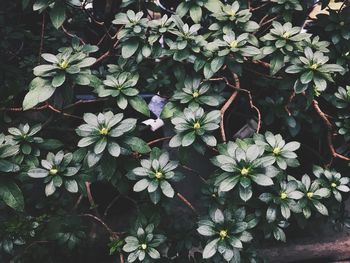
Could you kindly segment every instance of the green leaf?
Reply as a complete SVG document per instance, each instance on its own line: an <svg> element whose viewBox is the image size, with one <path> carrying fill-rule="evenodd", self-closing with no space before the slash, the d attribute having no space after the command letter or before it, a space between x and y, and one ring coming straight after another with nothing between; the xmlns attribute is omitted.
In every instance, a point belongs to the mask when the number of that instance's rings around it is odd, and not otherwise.
<svg viewBox="0 0 350 263"><path fill-rule="evenodd" d="M35 106L41 102L43 102L50 98L53 94L55 92L56 88L46 84L49 84L44 80L40 78L36 78L32 81L31 85L35 86L35 88L30 90L29 91L26 95L23 102L23 110L27 110L34 107Z"/></svg>
<svg viewBox="0 0 350 263"><path fill-rule="evenodd" d="M243 248L243 245L241 241L237 238L233 236L231 237L230 238L230 243L232 247L239 248L239 249Z"/></svg>
<svg viewBox="0 0 350 263"><path fill-rule="evenodd" d="M45 187L45 192L46 196L49 196L53 194L56 190L56 188L53 182L53 180L51 180Z"/></svg>
<svg viewBox="0 0 350 263"><path fill-rule="evenodd" d="M67 190L68 191L72 193L77 193L78 191L78 185L76 181L74 180L66 180L64 183L65 187Z"/></svg>
<svg viewBox="0 0 350 263"><path fill-rule="evenodd" d="M88 152L88 154L86 156L87 163L90 168L97 164L100 160L102 158L102 154L100 154L98 155L91 151L92 152Z"/></svg>
<svg viewBox="0 0 350 263"><path fill-rule="evenodd" d="M283 54L276 54L272 59L270 63L271 64L270 73L271 75L275 75L284 65L284 58Z"/></svg>
<svg viewBox="0 0 350 263"><path fill-rule="evenodd" d="M45 60L51 63L59 63L59 62L58 58L54 55L49 53L45 53L41 54L41 57Z"/></svg>
<svg viewBox="0 0 350 263"><path fill-rule="evenodd" d="M287 143L283 148L283 152L284 150L287 151L295 151L299 149L300 147L300 143L295 141L294 141Z"/></svg>
<svg viewBox="0 0 350 263"><path fill-rule="evenodd" d="M99 141L98 140L94 146L94 150L95 154L101 154L105 149L107 145L107 139L106 137L102 137Z"/></svg>
<svg viewBox="0 0 350 263"><path fill-rule="evenodd" d="M150 198L153 203L156 204L160 201L161 196L160 191L156 191L149 193Z"/></svg>
<svg viewBox="0 0 350 263"><path fill-rule="evenodd" d="M252 191L251 187L248 187L244 188L240 186L239 191L239 195L242 200L246 202L247 201L252 197Z"/></svg>
<svg viewBox="0 0 350 263"><path fill-rule="evenodd" d="M20 167L16 164L8 161L6 160L1 160L0 158L0 171L3 172L14 172L19 171Z"/></svg>
<svg viewBox="0 0 350 263"><path fill-rule="evenodd" d="M85 58L76 65L80 68L84 68L92 66L96 61L96 58L90 57L86 57L88 58Z"/></svg>
<svg viewBox="0 0 350 263"><path fill-rule="evenodd" d="M92 137L85 137L81 139L79 140L81 141L79 141L77 146L80 147L85 147L89 146L94 143L100 138L95 136L94 136Z"/></svg>
<svg viewBox="0 0 350 263"><path fill-rule="evenodd" d="M202 17L202 10L200 6L195 5L190 8L190 16L192 20L196 23L199 23Z"/></svg>
<svg viewBox="0 0 350 263"><path fill-rule="evenodd" d="M143 114L148 117L150 117L150 111L146 102L143 98L139 96L136 96L129 99L130 105L137 111Z"/></svg>
<svg viewBox="0 0 350 263"><path fill-rule="evenodd" d="M256 174L258 175L251 175L251 179L256 183L259 185L264 186L269 186L274 184L272 179L269 177L265 175L261 174Z"/></svg>
<svg viewBox="0 0 350 263"><path fill-rule="evenodd" d="M3 201L7 205L17 211L23 211L24 209L24 200L23 195L21 191L17 185L11 180L2 176L0 182L0 197Z"/></svg>
<svg viewBox="0 0 350 263"><path fill-rule="evenodd" d="M28 171L28 176L35 178L42 178L47 177L49 173L48 170L47 170L40 168L33 168Z"/></svg>
<svg viewBox="0 0 350 263"><path fill-rule="evenodd" d="M193 131L191 132L190 132L184 135L182 139L182 146L185 147L186 147L192 144L194 141L196 137L195 132Z"/></svg>
<svg viewBox="0 0 350 263"><path fill-rule="evenodd" d="M107 146L108 150L108 151L112 156L117 157L119 156L121 152L121 148L120 147L117 143L113 142L109 142Z"/></svg>
<svg viewBox="0 0 350 263"><path fill-rule="evenodd" d="M212 236L216 234L215 228L214 230L213 227L206 225L200 225L197 229L197 230L201 235L206 236Z"/></svg>
<svg viewBox="0 0 350 263"><path fill-rule="evenodd" d="M269 206L266 213L266 218L268 222L274 222L276 220L277 212L276 208L273 206Z"/></svg>
<svg viewBox="0 0 350 263"><path fill-rule="evenodd" d="M217 57L213 59L210 64L211 68L211 70L215 73L220 70L220 69L224 63L225 61L225 57Z"/></svg>
<svg viewBox="0 0 350 263"><path fill-rule="evenodd" d="M219 187L219 191L225 192L229 191L234 188L237 183L238 183L240 177L238 176L233 176L235 177L231 177L227 178L220 183Z"/></svg>
<svg viewBox="0 0 350 263"><path fill-rule="evenodd" d="M55 139L45 139L44 142L39 144L39 146L41 149L48 150L53 150L58 149L62 147L63 147L64 144L60 141Z"/></svg>
<svg viewBox="0 0 350 263"><path fill-rule="evenodd" d="M52 86L56 88L62 85L65 81L66 77L64 72L60 72L56 74L52 80Z"/></svg>
<svg viewBox="0 0 350 263"><path fill-rule="evenodd" d="M306 84L302 84L299 80L299 79L295 81L294 87L293 87L295 92L298 94L299 94L305 91L308 87L308 85Z"/></svg>
<svg viewBox="0 0 350 263"><path fill-rule="evenodd" d="M174 190L170 184L165 180L164 180L160 182L160 186L164 195L170 198L173 198L175 193L174 194Z"/></svg>
<svg viewBox="0 0 350 263"><path fill-rule="evenodd" d="M134 55L137 50L139 46L139 42L135 39L131 39L123 43L122 50L122 57L125 58L129 58Z"/></svg>
<svg viewBox="0 0 350 263"><path fill-rule="evenodd" d="M335 64L325 64L318 68L318 71L325 73L335 72L339 72L344 71L344 68L342 66Z"/></svg>
<svg viewBox="0 0 350 263"><path fill-rule="evenodd" d="M54 65L48 64L44 64L42 65L36 66L33 70L34 75L37 76L41 76L48 73L52 73L54 70L58 69L58 67Z"/></svg>
<svg viewBox="0 0 350 263"><path fill-rule="evenodd" d="M149 247L147 252L150 257L154 259L159 259L160 257L160 253L155 249L151 247Z"/></svg>
<svg viewBox="0 0 350 263"><path fill-rule="evenodd" d="M281 205L281 212L282 216L286 219L290 219L289 218L291 214L290 210L287 204L283 203Z"/></svg>
<svg viewBox="0 0 350 263"><path fill-rule="evenodd" d="M328 216L328 210L322 203L317 200L312 200L312 202L315 207L319 213L323 215Z"/></svg>
<svg viewBox="0 0 350 263"><path fill-rule="evenodd" d="M286 242L286 236L284 232L281 228L277 227L275 227L273 231L273 234L276 240L280 240L281 241Z"/></svg>
<svg viewBox="0 0 350 263"><path fill-rule="evenodd" d="M317 190L314 193L315 196L318 196L324 198L329 197L329 196L331 192L328 188L321 188Z"/></svg>
<svg viewBox="0 0 350 263"><path fill-rule="evenodd" d="M215 255L215 254L217 250L217 246L219 239L218 237L217 239L215 239L208 243L205 247L203 251L203 259L207 259L210 258Z"/></svg>
<svg viewBox="0 0 350 263"><path fill-rule="evenodd" d="M175 113L179 112L179 110L175 103L171 102L167 102L169 103L166 103L160 115L160 118L163 119L172 118Z"/></svg>
<svg viewBox="0 0 350 263"><path fill-rule="evenodd" d="M204 5L206 9L207 9L213 13L216 13L221 11L221 8L223 4L222 3L220 0L207 0Z"/></svg>
<svg viewBox="0 0 350 263"><path fill-rule="evenodd" d="M307 71L301 75L300 80L302 84L307 84L312 81L314 75L312 70L308 70L310 71Z"/></svg>
<svg viewBox="0 0 350 263"><path fill-rule="evenodd" d="M209 146L215 147L217 145L217 141L216 138L212 135L202 135L201 138L205 143Z"/></svg>
<svg viewBox="0 0 350 263"><path fill-rule="evenodd" d="M176 14L180 17L182 17L188 12L189 8L189 4L185 2L181 2L178 6L176 10Z"/></svg>
<svg viewBox="0 0 350 263"><path fill-rule="evenodd" d="M148 179L144 178L145 179L142 179L135 184L133 188L133 191L138 192L140 192L144 190L149 186L149 182Z"/></svg>
<svg viewBox="0 0 350 263"><path fill-rule="evenodd" d="M179 134L175 135L174 138L173 136L169 142L169 146L173 148L181 146L182 140L182 136Z"/></svg>
<svg viewBox="0 0 350 263"><path fill-rule="evenodd" d="M53 25L56 29L60 28L64 22L66 18L65 5L62 3L58 1L55 1L55 3L49 14Z"/></svg>
<svg viewBox="0 0 350 263"><path fill-rule="evenodd" d="M150 152L151 150L147 143L140 138L136 137L126 137L124 141L126 144L130 146L133 151L144 154Z"/></svg>

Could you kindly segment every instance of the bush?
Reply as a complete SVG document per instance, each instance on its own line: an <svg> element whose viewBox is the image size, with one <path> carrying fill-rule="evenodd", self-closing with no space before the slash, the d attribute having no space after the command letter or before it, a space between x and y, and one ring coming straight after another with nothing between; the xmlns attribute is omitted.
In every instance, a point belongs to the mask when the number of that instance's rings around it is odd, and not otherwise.
<svg viewBox="0 0 350 263"><path fill-rule="evenodd" d="M0 261L27 262L154 262L261 262L257 250L266 239L286 242L286 236L297 229L312 232L316 224L330 224L338 230L350 224L343 204L349 193L348 167L350 159L350 85L349 81L350 45L350 7L347 1L340 1L339 10L331 10L327 0L320 1L322 12L316 19L306 20L315 2L294 0L248 1L194 0L182 1L136 1L17 0L1 2L1 71L0 120L1 124L0 145Z"/></svg>

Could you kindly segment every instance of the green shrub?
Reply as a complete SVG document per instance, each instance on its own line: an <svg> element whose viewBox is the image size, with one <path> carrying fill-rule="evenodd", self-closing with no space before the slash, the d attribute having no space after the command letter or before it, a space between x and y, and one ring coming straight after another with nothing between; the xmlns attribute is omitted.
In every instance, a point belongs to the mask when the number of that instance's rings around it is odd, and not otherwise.
<svg viewBox="0 0 350 263"><path fill-rule="evenodd" d="M313 1L286 0L250 1L191 0L185 1L157 1L105 1L15 0L2 3L4 11L0 12L1 53L0 140L0 262L61 262L65 260L84 262L260 262L258 249L266 239L286 242L289 233L302 228L311 232L317 224L331 224L338 230L349 224L344 204L350 190L348 173L350 157L350 85L349 81L350 45L350 5L344 0L339 10L330 10L327 0L319 1L324 12L312 21L305 21Z"/></svg>

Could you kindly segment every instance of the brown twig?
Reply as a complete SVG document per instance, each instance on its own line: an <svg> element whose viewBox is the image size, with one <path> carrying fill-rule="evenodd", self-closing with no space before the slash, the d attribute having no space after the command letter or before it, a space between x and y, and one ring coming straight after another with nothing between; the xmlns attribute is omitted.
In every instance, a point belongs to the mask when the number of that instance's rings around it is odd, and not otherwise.
<svg viewBox="0 0 350 263"><path fill-rule="evenodd" d="M58 109L51 105L47 102L43 105L38 107L34 107L30 109L27 110L30 111L40 111L46 109L48 109L52 111L63 115L64 116L73 118L82 120L82 118L78 116L66 113ZM22 112L24 111L22 107L14 108L6 108L2 107L4 108L0 108L0 111L15 112Z"/></svg>
<svg viewBox="0 0 350 263"><path fill-rule="evenodd" d="M252 60L251 62L254 64L262 66L269 69L271 67L269 63L259 60Z"/></svg>
<svg viewBox="0 0 350 263"><path fill-rule="evenodd" d="M237 96L238 95L238 91L236 89L231 95L224 105L223 106L220 111L221 115L220 126L221 136L224 143L226 143L227 142L225 133L224 120L224 115L227 110L233 102ZM238 88L237 85L236 88Z"/></svg>
<svg viewBox="0 0 350 263"><path fill-rule="evenodd" d="M113 200L109 203L104 212L104 216L106 217L108 213L108 212L110 209L117 201L120 197L119 193L117 196L113 198Z"/></svg>
<svg viewBox="0 0 350 263"><path fill-rule="evenodd" d="M73 211L77 209L83 198L83 196L84 195L80 194L75 204L72 209Z"/></svg>
<svg viewBox="0 0 350 263"><path fill-rule="evenodd" d="M112 238L116 238L121 234L123 233L115 232L103 221L103 220L96 216L91 214L86 213L84 214L79 215L83 217L88 217L93 219L101 224L106 230Z"/></svg>
<svg viewBox="0 0 350 263"><path fill-rule="evenodd" d="M205 180L202 176L201 176L199 172L187 166L183 165L180 164L179 166L184 169L191 172L196 174L203 182L207 184L206 178Z"/></svg>
<svg viewBox="0 0 350 263"><path fill-rule="evenodd" d="M248 95L250 107L256 111L258 119L258 123L256 132L258 133L260 131L261 125L261 113L259 109L257 108L253 102L252 96L250 91L246 89L240 88L239 89L234 86L235 85L230 84L226 77L220 77L216 78L212 78L208 80L213 81L225 81L226 84L232 88L237 90L240 91L247 93Z"/></svg>
<svg viewBox="0 0 350 263"><path fill-rule="evenodd" d="M123 254L122 253L121 251L119 255L120 255L120 263L125 263Z"/></svg>
<svg viewBox="0 0 350 263"><path fill-rule="evenodd" d="M69 32L64 26L63 24L61 27L65 34L73 38L75 37L75 38L79 39L80 42L84 45L86 44L84 40L76 35Z"/></svg>
<svg viewBox="0 0 350 263"><path fill-rule="evenodd" d="M266 21L265 22L260 24L260 27L262 27L272 22L278 18L280 16L276 16Z"/></svg>
<svg viewBox="0 0 350 263"><path fill-rule="evenodd" d="M109 50L107 51L99 57L97 58L94 64L96 64L100 62L106 58L111 54L111 51Z"/></svg>
<svg viewBox="0 0 350 263"><path fill-rule="evenodd" d="M169 140L173 137L169 136L166 136L168 137L159 138L151 141L147 143L149 146L153 145L154 144L162 141Z"/></svg>
<svg viewBox="0 0 350 263"><path fill-rule="evenodd" d="M291 113L289 109L289 105L292 101L293 99L296 95L295 91L293 91L288 99L288 100L284 108L285 108L285 111L289 114L287 115L291 116Z"/></svg>
<svg viewBox="0 0 350 263"><path fill-rule="evenodd" d="M62 111L56 108L49 104L46 105L48 105L47 108L55 112L63 115L64 116L65 116L81 120L84 118L78 116L66 113L65 113Z"/></svg>
<svg viewBox="0 0 350 263"><path fill-rule="evenodd" d="M333 158L338 158L343 160L350 161L350 158L342 155L336 152L336 151L333 144L333 128L332 124L329 120L326 114L321 110L317 101L315 100L313 100L313 107L318 114L321 118L325 124L327 128L328 133L327 136L328 147L329 147L332 157Z"/></svg>
<svg viewBox="0 0 350 263"><path fill-rule="evenodd" d="M38 62L38 64L40 64L42 51L43 49L44 42L45 26L46 15L44 11L42 15L41 31L41 35L39 51Z"/></svg>
<svg viewBox="0 0 350 263"><path fill-rule="evenodd" d="M267 14L260 20L259 25L260 26L269 16L269 14Z"/></svg>
<svg viewBox="0 0 350 263"><path fill-rule="evenodd" d="M258 10L264 7L270 3L271 2L267 2L263 4L254 8L250 8L250 11L253 12Z"/></svg>
<svg viewBox="0 0 350 263"><path fill-rule="evenodd" d="M118 46L119 40L120 39L117 39L111 48L100 56L101 57L98 57L94 64L96 64L100 62L111 55L112 53L112 49L114 49ZM120 31L120 29L121 31L123 27L124 26L120 27L114 36L111 36L108 34L111 40L115 39Z"/></svg>
<svg viewBox="0 0 350 263"><path fill-rule="evenodd" d="M100 216L95 202L91 191L91 183L89 182L85 182L86 189L87 193L87 195L90 205L93 209L96 215L99 216Z"/></svg>
<svg viewBox="0 0 350 263"><path fill-rule="evenodd" d="M72 104L65 106L64 109L65 110L69 109L82 104L96 103L106 101L110 99L106 98L100 98L98 99L84 100L80 100Z"/></svg>
<svg viewBox="0 0 350 263"><path fill-rule="evenodd" d="M199 215L197 211L194 207L182 194L178 193L176 194L179 199L188 207L198 216Z"/></svg>

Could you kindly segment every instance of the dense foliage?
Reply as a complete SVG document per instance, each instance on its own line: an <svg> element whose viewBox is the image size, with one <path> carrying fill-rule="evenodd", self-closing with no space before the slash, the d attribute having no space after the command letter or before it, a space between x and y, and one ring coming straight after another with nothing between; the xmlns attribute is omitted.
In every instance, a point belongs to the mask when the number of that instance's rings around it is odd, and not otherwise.
<svg viewBox="0 0 350 263"><path fill-rule="evenodd" d="M350 223L344 204L349 192L350 132L350 8L349 1L337 1L340 9L332 10L327 0L317 1L323 12L314 19L307 18L316 1L284 0L249 1L231 0L142 1L138 0L104 1L86 0L5 0L0 3L0 54L2 58L0 82L0 262L7 262L181 262L260 262L259 249L265 240L286 242L289 234L297 229L310 232L318 224L331 224L337 231Z"/></svg>

